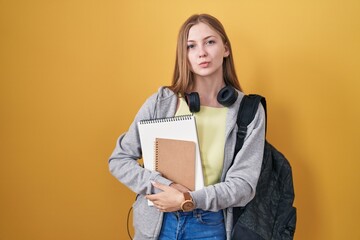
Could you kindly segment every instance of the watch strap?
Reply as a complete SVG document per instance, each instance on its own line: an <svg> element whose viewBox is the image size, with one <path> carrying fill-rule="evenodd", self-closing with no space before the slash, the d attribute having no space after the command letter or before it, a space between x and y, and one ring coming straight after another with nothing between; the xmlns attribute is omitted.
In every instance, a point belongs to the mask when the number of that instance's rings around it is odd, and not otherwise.
<svg viewBox="0 0 360 240"><path fill-rule="evenodd" d="M183 195L184 195L185 201L190 200L192 200L192 198L189 192L184 192Z"/></svg>

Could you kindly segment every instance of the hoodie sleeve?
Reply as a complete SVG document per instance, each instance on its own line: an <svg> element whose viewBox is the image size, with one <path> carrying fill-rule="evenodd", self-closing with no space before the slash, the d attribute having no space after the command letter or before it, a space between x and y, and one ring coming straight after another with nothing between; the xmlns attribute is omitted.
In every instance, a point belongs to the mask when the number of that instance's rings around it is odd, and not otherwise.
<svg viewBox="0 0 360 240"><path fill-rule="evenodd" d="M139 165L138 160L142 158L142 154L140 140L137 123L141 120L154 118L154 112L156 108L158 96L159 92L147 99L138 112L134 120L130 126L127 132L123 133L118 139L114 150L109 159L109 169L112 175L134 192L138 194L150 194L155 192L155 188L152 186L151 181L155 181L167 185L171 185L171 181L161 176L160 173L146 169Z"/></svg>

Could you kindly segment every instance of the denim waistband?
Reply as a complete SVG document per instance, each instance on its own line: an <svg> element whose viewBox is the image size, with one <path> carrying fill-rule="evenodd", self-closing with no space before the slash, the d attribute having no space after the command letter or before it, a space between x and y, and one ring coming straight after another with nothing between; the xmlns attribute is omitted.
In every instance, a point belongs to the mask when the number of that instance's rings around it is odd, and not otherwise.
<svg viewBox="0 0 360 240"><path fill-rule="evenodd" d="M189 216L191 215L196 216L206 213L213 213L215 214L220 212L221 214L222 212L222 210L220 210L216 212L212 211L208 211L200 209L194 209L194 210L186 212L185 212L181 210L174 212L173 213L179 217L182 216Z"/></svg>

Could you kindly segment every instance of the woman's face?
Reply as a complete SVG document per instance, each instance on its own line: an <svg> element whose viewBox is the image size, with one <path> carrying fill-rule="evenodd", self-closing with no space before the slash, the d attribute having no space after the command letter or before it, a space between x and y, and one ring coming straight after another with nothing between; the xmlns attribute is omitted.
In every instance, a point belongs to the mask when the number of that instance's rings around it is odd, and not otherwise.
<svg viewBox="0 0 360 240"><path fill-rule="evenodd" d="M196 75L203 77L222 77L222 70L223 58L228 56L229 52L227 48L224 44L219 34L211 28L205 23L198 23L190 28L188 36L187 49L188 47L188 60L190 64L192 72Z"/></svg>

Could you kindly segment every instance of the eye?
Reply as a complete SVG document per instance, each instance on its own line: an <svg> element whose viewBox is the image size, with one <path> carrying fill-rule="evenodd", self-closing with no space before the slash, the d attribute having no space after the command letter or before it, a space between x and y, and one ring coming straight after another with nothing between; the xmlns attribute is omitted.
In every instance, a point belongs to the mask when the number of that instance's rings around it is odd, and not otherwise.
<svg viewBox="0 0 360 240"><path fill-rule="evenodd" d="M193 44L188 44L187 47L187 49L192 49L196 46Z"/></svg>
<svg viewBox="0 0 360 240"><path fill-rule="evenodd" d="M207 45L211 45L215 44L215 41L214 40L210 40L206 42Z"/></svg>

